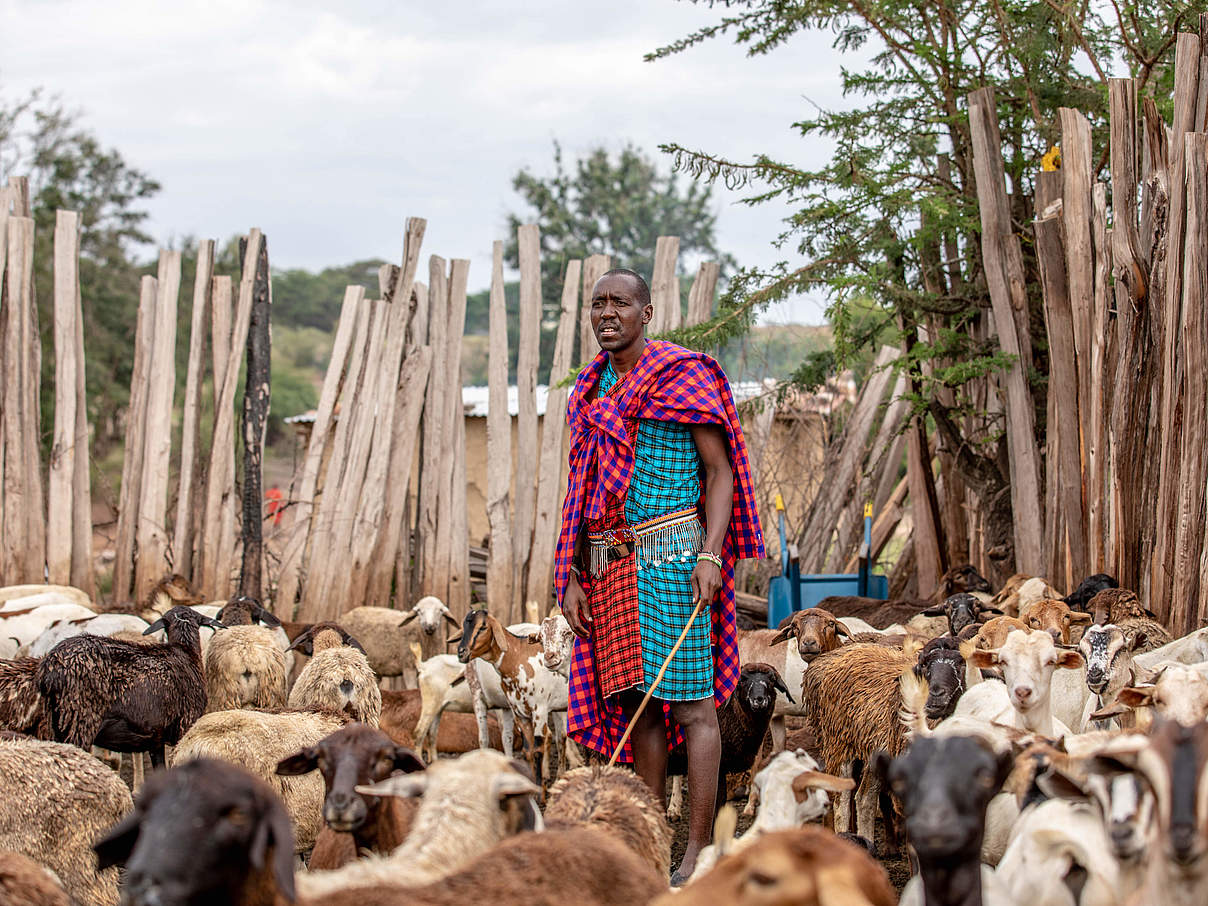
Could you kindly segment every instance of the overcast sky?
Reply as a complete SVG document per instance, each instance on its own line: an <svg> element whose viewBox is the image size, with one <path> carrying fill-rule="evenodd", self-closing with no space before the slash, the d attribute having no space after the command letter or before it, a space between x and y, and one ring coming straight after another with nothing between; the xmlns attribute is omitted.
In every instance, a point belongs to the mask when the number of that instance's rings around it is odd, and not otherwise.
<svg viewBox="0 0 1208 906"><path fill-rule="evenodd" d="M216 0L203 5L127 0L99 4L72 0L0 0L0 92L11 100L40 85L84 112L87 126L164 186L151 205L151 233L161 242L187 235L224 239L255 225L265 230L273 266L313 269L375 256L399 261L404 219L415 214L429 220L423 252L471 259L470 289L488 284L492 240L504 237L506 212L523 207L509 184L517 168L550 173L554 138L570 156L601 143L615 149L630 140L654 155L659 142L673 141L741 159L762 151L807 166L822 162L827 149L796 137L790 126L817 105L840 106L839 57L828 34L804 35L768 57L752 59L722 38L668 60L645 64L641 55L720 17L723 11L671 0L443 0L345 0L339 3L269 0ZM754 209L734 204L738 195L717 191L719 243L744 263L768 265L784 256L771 246L787 209L769 205ZM821 323L824 299L799 299L768 314L764 321Z"/></svg>

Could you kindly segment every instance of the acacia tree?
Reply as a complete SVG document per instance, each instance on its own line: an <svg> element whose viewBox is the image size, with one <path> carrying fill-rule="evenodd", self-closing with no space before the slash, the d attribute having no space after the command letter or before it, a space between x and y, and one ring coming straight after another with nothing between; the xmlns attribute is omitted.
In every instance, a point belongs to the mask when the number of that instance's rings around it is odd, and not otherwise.
<svg viewBox="0 0 1208 906"><path fill-rule="evenodd" d="M995 86L1013 223L1022 236L1030 299L1032 386L1037 426L1044 426L1047 349L1031 232L1034 174L1059 135L1057 108L1074 107L1086 113L1094 129L1099 169L1106 167L1107 78L1130 74L1163 111L1170 106L1175 33L1188 27L1203 5L1173 2L1091 4L1088 0L923 0L687 0L725 10L719 21L646 56L652 61L727 36L753 56L771 53L807 30L830 30L839 51L873 50L870 63L838 72L850 108L815 111L794 125L803 139L827 139L835 148L827 164L813 171L765 156L740 162L715 151L664 145L678 171L751 191L747 204L783 198L796 206L779 240L798 257L764 270L743 269L730 283L717 318L680 336L691 345L714 346L746 330L760 310L773 301L804 291L827 292L836 349L805 361L794 378L801 384L815 384L828 368L860 354L888 328L903 345L915 409L930 415L964 482L981 498L989 543L1008 572L1014 559L1003 424L976 389L1009 363L987 336L990 306L980 255L979 224L966 96L983 85Z"/></svg>

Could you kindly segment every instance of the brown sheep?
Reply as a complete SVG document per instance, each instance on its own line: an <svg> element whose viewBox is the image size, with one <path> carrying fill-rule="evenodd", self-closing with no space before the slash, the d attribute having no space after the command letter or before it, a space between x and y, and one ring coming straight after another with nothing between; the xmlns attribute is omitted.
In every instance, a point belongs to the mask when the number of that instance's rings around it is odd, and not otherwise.
<svg viewBox="0 0 1208 906"><path fill-rule="evenodd" d="M781 621L776 632L768 639L767 644L775 645L790 639L795 639L800 658L807 663L818 655L838 649L849 636L847 629L840 623L835 615L819 606L794 612ZM770 657L753 658L749 661L775 662ZM770 629L757 632L771 632Z"/></svg>
<svg viewBox="0 0 1208 906"><path fill-rule="evenodd" d="M1156 620L1155 615L1143 606L1136 593L1128 589L1114 588L1101 591L1090 600L1088 608L1096 623L1101 625L1114 624L1121 629L1134 654L1141 654L1159 648L1174 640L1168 630Z"/></svg>
<svg viewBox="0 0 1208 906"><path fill-rule="evenodd" d="M71 902L66 892L52 873L42 866L25 856L11 851L1 851L0 856L0 902L6 906L71 906Z"/></svg>
<svg viewBox="0 0 1208 906"><path fill-rule="evenodd" d="M818 827L808 826L797 829L768 833L740 852L723 858L712 871L675 893L665 894L652 902L650 906L729 906L742 903L757 903L761 906L827 906L832 903L847 906L894 906L897 900L884 869L862 848Z"/></svg>
<svg viewBox="0 0 1208 906"><path fill-rule="evenodd" d="M830 596L821 600L817 606L831 613L836 617L858 617L878 629L884 629L893 624L904 624L912 617L931 606L932 602L918 599L906 599L891 601L855 596Z"/></svg>
<svg viewBox="0 0 1208 906"><path fill-rule="evenodd" d="M36 686L35 675L39 660L34 658L19 658L14 660L0 660L0 729L26 734L42 739L51 739L51 734L47 723L42 699Z"/></svg>
<svg viewBox="0 0 1208 906"><path fill-rule="evenodd" d="M873 644L855 643L818 657L806 672L802 684L802 700L819 742L825 772L851 777L855 762L863 762L865 769L856 798L857 810L857 834L871 840L880 784L872 765L877 752L887 752L895 756L905 749L906 738L898 716L902 704L899 680L904 671L913 671L919 650L911 645L907 651ZM835 828L848 831L849 817L845 796L835 802Z"/></svg>
<svg viewBox="0 0 1208 906"><path fill-rule="evenodd" d="M645 783L630 770L615 767L591 766L571 770L552 787L545 817L547 829L556 830L577 826L595 828L612 836L641 858L661 877L667 877L670 870L672 832L660 806Z"/></svg>
<svg viewBox="0 0 1208 906"><path fill-rule="evenodd" d="M1092 623L1091 615L1080 611L1072 611L1068 605L1058 599L1046 598L1025 606L1020 612L1019 619L1030 629L1047 631L1054 636L1055 640L1064 645L1077 644L1085 628Z"/></svg>
<svg viewBox="0 0 1208 906"><path fill-rule="evenodd" d="M416 746L414 734L422 708L421 694L419 689L382 690L382 709L379 726L396 744L412 748ZM478 728L474 715L445 710L442 715L437 738L437 752L444 754L461 754L479 748ZM487 724L490 747L502 751L502 733L497 719L493 716L488 716ZM517 728L514 733L514 750L520 750L524 740Z"/></svg>

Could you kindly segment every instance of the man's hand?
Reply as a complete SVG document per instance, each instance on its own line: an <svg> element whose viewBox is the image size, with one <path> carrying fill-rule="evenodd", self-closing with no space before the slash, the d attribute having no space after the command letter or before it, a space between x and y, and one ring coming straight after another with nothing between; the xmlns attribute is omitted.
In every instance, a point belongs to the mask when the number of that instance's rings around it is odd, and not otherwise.
<svg viewBox="0 0 1208 906"><path fill-rule="evenodd" d="M577 576L572 573L569 580L562 606L563 614L575 635L584 640L589 640L591 632L591 615L586 596Z"/></svg>
<svg viewBox="0 0 1208 906"><path fill-rule="evenodd" d="M722 586L722 579L721 570L714 563L703 559L698 561L691 577L694 605L698 600L703 600L710 605Z"/></svg>

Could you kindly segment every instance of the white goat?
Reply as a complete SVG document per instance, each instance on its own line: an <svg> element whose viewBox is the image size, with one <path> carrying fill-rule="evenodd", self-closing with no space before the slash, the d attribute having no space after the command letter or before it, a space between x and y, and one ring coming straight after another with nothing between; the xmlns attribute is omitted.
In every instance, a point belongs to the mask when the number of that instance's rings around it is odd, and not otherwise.
<svg viewBox="0 0 1208 906"><path fill-rule="evenodd" d="M1057 649L1050 634L1044 631L1028 632L1013 630L999 649L972 651L969 662L978 669L1002 668L1005 684L984 683L966 692L958 702L953 716L971 716L988 722L999 723L1051 737L1069 734L1069 728L1053 717L1051 695L1053 672L1057 668L1074 669L1082 666L1082 656L1075 651Z"/></svg>

